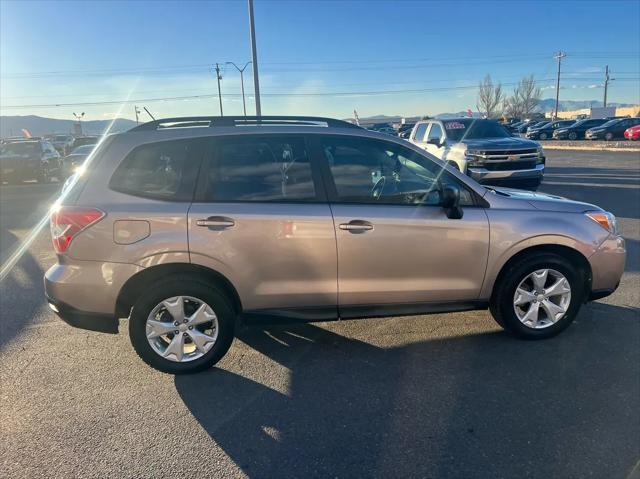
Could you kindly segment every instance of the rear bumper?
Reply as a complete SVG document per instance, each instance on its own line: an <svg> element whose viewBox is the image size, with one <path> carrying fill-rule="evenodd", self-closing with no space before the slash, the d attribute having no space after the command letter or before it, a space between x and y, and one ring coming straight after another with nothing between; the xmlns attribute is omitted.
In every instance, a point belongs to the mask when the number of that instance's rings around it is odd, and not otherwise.
<svg viewBox="0 0 640 479"><path fill-rule="evenodd" d="M85 312L72 307L62 302L47 297L47 301L51 310L55 312L63 321L72 326L77 328L94 331L113 334L117 334L119 322L115 316L109 314Z"/></svg>
<svg viewBox="0 0 640 479"><path fill-rule="evenodd" d="M48 302L54 311L65 321L73 326L91 330L107 332L117 332L117 319L115 315L117 298L125 282L143 268L131 264L74 260L73 264L56 264L47 271L44 277L45 294Z"/></svg>

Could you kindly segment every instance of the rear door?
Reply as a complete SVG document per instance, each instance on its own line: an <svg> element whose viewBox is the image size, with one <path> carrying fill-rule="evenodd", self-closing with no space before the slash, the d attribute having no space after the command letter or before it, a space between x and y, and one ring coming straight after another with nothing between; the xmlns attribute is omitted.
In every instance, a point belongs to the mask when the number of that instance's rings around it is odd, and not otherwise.
<svg viewBox="0 0 640 479"><path fill-rule="evenodd" d="M418 312L427 304L454 302L472 302L478 298L485 273L489 242L489 225L484 209L476 204L472 193L464 185L433 162L411 150L391 142L366 138L323 136L318 141L318 154L325 158L325 177L327 181L327 192L334 218L338 255L338 296L340 315L344 317L360 314L372 305L380 306L376 311L400 310L406 312ZM449 219L439 204L438 184L457 184L460 188L464 215L462 219Z"/></svg>
<svg viewBox="0 0 640 479"><path fill-rule="evenodd" d="M195 200L188 213L189 246L191 261L211 268L225 275L237 289L245 311L303 309L310 313L335 317L337 302L337 268L335 234L330 210L316 166L311 160L304 135L274 135L256 136L238 135L213 139L205 159Z"/></svg>
<svg viewBox="0 0 640 479"><path fill-rule="evenodd" d="M425 150L427 151L436 157L440 159L444 159L445 147L445 137L443 129L441 125L436 122L432 122L428 131L426 141L432 140L436 140L440 142L440 146L433 144L427 142Z"/></svg>

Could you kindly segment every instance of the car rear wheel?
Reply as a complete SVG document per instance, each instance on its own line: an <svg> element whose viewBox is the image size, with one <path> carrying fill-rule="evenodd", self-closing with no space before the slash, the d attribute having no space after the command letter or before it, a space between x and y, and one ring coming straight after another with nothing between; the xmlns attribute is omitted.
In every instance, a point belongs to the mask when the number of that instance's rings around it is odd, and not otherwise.
<svg viewBox="0 0 640 479"><path fill-rule="evenodd" d="M155 369L172 374L180 374L198 372L209 368L218 362L226 353L230 347L234 337L235 321L235 312L227 298L213 286L197 279L180 277L166 280L149 288L134 305L131 314L129 329L130 338L134 348L143 361Z"/></svg>
<svg viewBox="0 0 640 479"><path fill-rule="evenodd" d="M554 336L562 331L573 321L581 306L584 296L583 272L561 256L554 254L546 253L528 257L514 264L504 273L496 284L490 306L491 313L499 324L509 332L522 339L542 339Z"/></svg>
<svg viewBox="0 0 640 479"><path fill-rule="evenodd" d="M577 134L574 132L570 132L568 135L569 140L576 140L577 138Z"/></svg>

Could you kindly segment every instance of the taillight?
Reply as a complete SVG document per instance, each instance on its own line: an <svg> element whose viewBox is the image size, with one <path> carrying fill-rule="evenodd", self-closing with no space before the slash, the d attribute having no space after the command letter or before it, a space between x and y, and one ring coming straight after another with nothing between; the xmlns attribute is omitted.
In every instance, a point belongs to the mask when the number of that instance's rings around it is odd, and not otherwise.
<svg viewBox="0 0 640 479"><path fill-rule="evenodd" d="M106 214L100 210L95 208L68 206L60 206L51 212L50 219L50 223L53 245L57 253L62 253L66 252L73 239L82 231L102 219Z"/></svg>

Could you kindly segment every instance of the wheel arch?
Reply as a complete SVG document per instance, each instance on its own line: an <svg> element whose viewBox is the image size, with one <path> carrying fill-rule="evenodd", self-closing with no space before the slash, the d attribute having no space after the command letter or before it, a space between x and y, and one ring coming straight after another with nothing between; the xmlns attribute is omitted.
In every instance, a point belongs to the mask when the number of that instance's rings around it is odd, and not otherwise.
<svg viewBox="0 0 640 479"><path fill-rule="evenodd" d="M538 245L530 246L519 251L514 254L503 264L491 286L490 293L491 299L495 293L496 287L512 266L523 260L527 257L547 253L555 254L564 258L579 268L583 273L585 293L585 297L588 297L591 290L592 274L591 266L587 258L579 251L569 246L558 244L542 244Z"/></svg>
<svg viewBox="0 0 640 479"><path fill-rule="evenodd" d="M135 302L144 289L149 287L149 285L161 279L166 279L172 276L182 276L187 275L194 276L204 281L218 286L230 299L235 311L239 314L242 310L242 304L238 292L231 282L225 276L218 272L206 267L189 263L170 263L150 267L143 269L128 279L122 287L117 297L115 313L118 318L128 317Z"/></svg>

